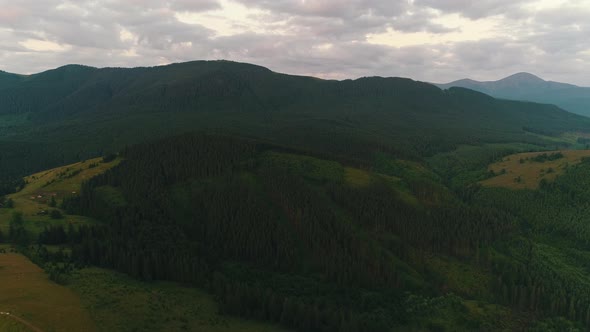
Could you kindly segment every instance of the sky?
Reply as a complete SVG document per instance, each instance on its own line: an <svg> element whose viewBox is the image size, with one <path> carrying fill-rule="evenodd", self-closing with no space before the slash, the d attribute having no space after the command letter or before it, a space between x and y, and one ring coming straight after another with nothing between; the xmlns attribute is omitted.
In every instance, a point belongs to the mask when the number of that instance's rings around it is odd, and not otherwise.
<svg viewBox="0 0 590 332"><path fill-rule="evenodd" d="M468 77L479 80L495 80L517 72L530 72L546 79L590 87L590 0L263 0L0 0L0 70L23 74L35 73L72 63L101 67L123 67L152 66L184 61L223 59L258 64L279 72L333 79L356 78L366 76L396 76L440 83Z"/></svg>

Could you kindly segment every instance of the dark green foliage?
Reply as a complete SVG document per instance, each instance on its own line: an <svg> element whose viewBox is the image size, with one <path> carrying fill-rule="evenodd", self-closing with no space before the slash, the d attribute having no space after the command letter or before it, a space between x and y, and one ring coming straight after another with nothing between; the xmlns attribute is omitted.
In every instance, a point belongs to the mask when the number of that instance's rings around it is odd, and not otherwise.
<svg viewBox="0 0 590 332"><path fill-rule="evenodd" d="M102 160L103 163L107 163L112 161L116 159L117 158L117 154L112 153L103 157Z"/></svg>
<svg viewBox="0 0 590 332"><path fill-rule="evenodd" d="M529 330L531 332L559 332L563 331L572 332L581 332L586 330L582 324L577 324L566 319L562 317L555 318L545 319L534 324Z"/></svg>
<svg viewBox="0 0 590 332"><path fill-rule="evenodd" d="M383 331L405 324L412 315L401 304L406 297L401 290L420 289L425 281L407 264L416 264L410 258L410 252L437 252L459 257L471 257L503 235L510 233L515 224L510 216L494 208L466 206L453 198L433 199L450 195L432 182L409 179L407 185L425 205L415 206L401 198L384 175L373 175L369 183L358 188L345 182L341 163L295 154L277 153L285 148L252 141L216 135L185 135L126 149L120 165L84 184L81 196L64 201L64 207L70 211L90 215L104 221L106 226L84 227L74 232L73 255L78 262L114 268L140 278L173 280L211 286L227 313L269 320L302 330L328 331L339 330ZM63 241L63 230L47 229L40 240L47 242ZM385 235L396 237L398 241L385 240Z"/></svg>
<svg viewBox="0 0 590 332"><path fill-rule="evenodd" d="M25 186L24 180L21 178L6 177L8 178L0 178L0 198L4 195L13 193L17 191Z"/></svg>
<svg viewBox="0 0 590 332"><path fill-rule="evenodd" d="M33 246L21 247L20 252L25 255L33 262L45 270L48 275L50 280L63 285L67 283L73 271L77 268L79 268L71 258L71 255L64 250L64 247L59 247L58 251L50 250L42 243L55 245L63 243L67 237L74 233L69 233L66 235L61 227L50 227L43 232L39 238L39 244ZM71 242L75 238L70 238Z"/></svg>
<svg viewBox="0 0 590 332"><path fill-rule="evenodd" d="M0 197L0 208L14 208L14 202L12 198Z"/></svg>
<svg viewBox="0 0 590 332"><path fill-rule="evenodd" d="M51 226L45 228L44 231L39 234L38 243L46 245L52 245L65 244L73 240L72 233L71 229L68 235L62 226Z"/></svg>
<svg viewBox="0 0 590 332"><path fill-rule="evenodd" d="M546 154L548 153L543 153L536 156L530 159L534 162L538 162L542 163L546 161L552 161L560 159L564 157L562 153L560 152L555 152L557 153Z"/></svg>
<svg viewBox="0 0 590 332"><path fill-rule="evenodd" d="M428 84L407 79L374 77L342 81L330 81L278 74L261 67L224 61L197 61L160 67L127 69L99 69L77 66L68 66L32 76L21 76L0 87L0 114L8 117L29 116L12 126L0 127L0 174L17 178L22 175L99 155L105 155L105 151L120 151L127 145L195 129L230 132L264 139L290 146L360 161L371 159L375 151L384 151L396 156L416 158L454 149L461 144L520 141L546 145L554 143L526 134L521 127L530 126L556 135L565 131L589 131L590 120L563 111L553 106L497 100L472 91L456 88L444 91Z"/></svg>
<svg viewBox="0 0 590 332"><path fill-rule="evenodd" d="M14 212L10 221L9 226L9 237L12 242L18 245L22 246L26 246L30 241L30 236L29 232L25 229L23 217L22 213L18 212Z"/></svg>
<svg viewBox="0 0 590 332"><path fill-rule="evenodd" d="M569 169L553 183L543 182L540 192L485 189L475 183L490 176L486 165L511 153L557 148L559 133L590 131L590 120L547 105L499 100L465 89L441 90L431 85L406 79L373 77L338 82L283 75L255 66L222 61L186 63L154 68L104 69L70 66L28 77L14 77L0 85L0 111L11 122L0 127L0 194L5 195L24 185L21 175L98 155L106 162L120 156L120 165L84 183L79 196L65 196L61 206L67 213L88 215L103 223L79 228L48 227L38 237L38 243L69 246L72 252L51 253L42 245L29 254L58 282L66 282L72 263L112 268L145 280L172 280L203 287L216 295L224 313L272 321L303 331L470 330L500 330L506 328L468 308L466 298L504 305L523 317L565 316L579 324L589 324L589 232L586 221L590 170L588 160ZM10 224L9 240L22 246L31 240L17 213ZM471 277L476 291L456 285ZM541 155L539 162L564 157L556 153ZM201 132L162 139L170 134L196 130ZM73 177L80 168L60 173L61 178ZM434 262L448 259L450 268ZM449 288L461 291L459 295L449 294ZM104 151L121 151L117 156Z"/></svg>
<svg viewBox="0 0 590 332"><path fill-rule="evenodd" d="M54 210L51 210L50 214L49 214L52 219L59 219L63 218L63 217L62 213L58 210L56 209L52 209Z"/></svg>
<svg viewBox="0 0 590 332"><path fill-rule="evenodd" d="M504 259L494 258L493 268L499 276L496 284L497 292L508 303L514 306L547 314L563 316L570 320L583 323L587 327L590 322L590 282L588 278L589 265L588 265L590 230L587 218L589 195L590 164L586 161L571 168L552 183L543 182L540 191L517 191L490 189L480 192L478 199L498 208L513 213L521 220L524 237L506 244L504 251ZM538 326L547 326L560 323L556 321L548 323L539 323Z"/></svg>
<svg viewBox="0 0 590 332"><path fill-rule="evenodd" d="M43 267L46 272L49 276L49 279L56 283L63 285L67 284L68 279L71 275L74 269L73 264L69 263L50 263L43 266Z"/></svg>

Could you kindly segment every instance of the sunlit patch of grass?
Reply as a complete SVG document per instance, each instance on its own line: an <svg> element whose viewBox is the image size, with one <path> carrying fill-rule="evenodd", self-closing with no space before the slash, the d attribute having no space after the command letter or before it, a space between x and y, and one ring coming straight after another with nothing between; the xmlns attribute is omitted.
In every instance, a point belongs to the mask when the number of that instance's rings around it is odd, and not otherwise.
<svg viewBox="0 0 590 332"><path fill-rule="evenodd" d="M94 324L87 312L83 310L78 296L68 288L59 285L49 280L45 272L28 260L24 255L13 254L0 254L0 307L0 311L9 312L46 331L95 331Z"/></svg>
<svg viewBox="0 0 590 332"><path fill-rule="evenodd" d="M491 284L491 275L479 268L473 265L463 263L456 259L440 256L435 256L428 258L427 263L428 267L444 278L442 287L447 291L451 291L460 295L491 300L493 295L490 294Z"/></svg>
<svg viewBox="0 0 590 332"><path fill-rule="evenodd" d="M310 180L322 182L341 182L344 177L344 170L341 164L337 162L315 158L308 156L285 153L273 152L267 152L264 157L264 162L269 162L275 165L288 170L296 174L299 174Z"/></svg>
<svg viewBox="0 0 590 332"><path fill-rule="evenodd" d="M565 171L570 166L580 163L583 157L590 157L590 150L564 150L560 151L528 152L510 155L493 164L488 167L489 172L494 174L495 176L480 182L482 185L492 187L502 187L512 189L534 189L538 188L542 180L550 182ZM541 162L535 161L534 158L542 154L550 155L556 153L560 153L564 156L558 159Z"/></svg>
<svg viewBox="0 0 590 332"><path fill-rule="evenodd" d="M14 201L14 209L0 209L0 231L6 234L8 230L8 225L13 213L17 211L22 213L26 224L26 228L34 234L41 232L46 226L71 224L76 225L96 222L91 219L83 216L67 215L62 211L63 219L51 219L49 213L53 209L59 209L59 205L64 197L78 194L84 181L104 172L118 164L120 159L115 160L104 164L101 157L44 171L25 177L26 185L22 190L9 196ZM50 206L53 200L57 206Z"/></svg>
<svg viewBox="0 0 590 332"><path fill-rule="evenodd" d="M109 270L96 268L88 268L75 273L72 279L71 288L80 295L84 306L89 310L100 331L191 331L218 332L241 331L280 332L286 330L271 324L230 317L219 314L217 305L211 296L198 289L169 282L142 282L131 278L123 274Z"/></svg>
<svg viewBox="0 0 590 332"><path fill-rule="evenodd" d="M363 170L355 168L347 167L345 167L345 179L347 183L353 186L365 186L371 183L371 175L367 172Z"/></svg>
<svg viewBox="0 0 590 332"><path fill-rule="evenodd" d="M7 332L30 332L30 329L29 329L23 325L6 316L0 315L0 331Z"/></svg>

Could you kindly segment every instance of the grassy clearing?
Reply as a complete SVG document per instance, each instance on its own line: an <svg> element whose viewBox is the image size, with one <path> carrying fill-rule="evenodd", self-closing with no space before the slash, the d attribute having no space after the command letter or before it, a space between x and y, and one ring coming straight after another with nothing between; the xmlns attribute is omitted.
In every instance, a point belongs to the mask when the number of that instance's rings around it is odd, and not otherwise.
<svg viewBox="0 0 590 332"><path fill-rule="evenodd" d="M22 255L18 254L0 254L0 311L9 312L48 332L56 331L96 331L94 324L87 312L83 310L78 296L71 290L50 281L44 271L35 265ZM9 327L15 324L0 321L0 327L4 324ZM0 331L6 331L1 328ZM22 331L17 329L14 331Z"/></svg>
<svg viewBox="0 0 590 332"><path fill-rule="evenodd" d="M353 186L360 187L370 184L371 180L371 175L367 172L363 170L349 167L345 167L345 179L347 183Z"/></svg>
<svg viewBox="0 0 590 332"><path fill-rule="evenodd" d="M28 328L17 322L16 322L12 319L2 315L0 315L0 331L7 332L31 332Z"/></svg>
<svg viewBox="0 0 590 332"><path fill-rule="evenodd" d="M73 277L70 286L81 298L83 305L87 308L98 327L98 331L190 331L215 332L244 331L277 332L286 330L270 324L239 319L218 314L217 306L211 297L200 290L168 282L154 282L148 283L135 280L123 274L108 270L96 268L89 268L78 271Z"/></svg>
<svg viewBox="0 0 590 332"><path fill-rule="evenodd" d="M299 174L311 180L321 182L329 181L330 182L341 182L344 177L344 169L338 162L325 160L307 156L275 152L268 152L265 156L265 161L282 167L296 174Z"/></svg>
<svg viewBox="0 0 590 332"><path fill-rule="evenodd" d="M559 175L563 173L567 167L577 164L585 157L590 157L590 150L564 150L560 151L532 152L515 154L505 157L500 161L489 166L487 169L497 175L485 180L479 182L483 185L490 187L502 187L512 189L537 189L541 180L552 181ZM561 153L564 157L554 160L548 160L541 162L533 160L544 153L548 155L555 153Z"/></svg>
<svg viewBox="0 0 590 332"><path fill-rule="evenodd" d="M443 277L443 284L442 288L448 291L464 296L489 300L493 300L493 295L490 293L492 278L491 274L473 265L463 263L459 260L442 256L432 256L427 259L427 266L435 273Z"/></svg>
<svg viewBox="0 0 590 332"><path fill-rule="evenodd" d="M121 160L117 160L107 163L102 163L102 157L93 159L36 173L25 178L27 184L23 190L9 196L14 202L14 209L0 209L0 229L6 234L8 230L8 225L13 212L18 211L23 213L27 229L36 234L42 231L46 226L58 224L65 225L70 223L76 224L95 222L91 219L83 216L65 215L63 219L51 219L48 212L53 209L57 209L49 206L53 198L58 205L65 196L76 195L80 190L82 182L104 172L118 164Z"/></svg>

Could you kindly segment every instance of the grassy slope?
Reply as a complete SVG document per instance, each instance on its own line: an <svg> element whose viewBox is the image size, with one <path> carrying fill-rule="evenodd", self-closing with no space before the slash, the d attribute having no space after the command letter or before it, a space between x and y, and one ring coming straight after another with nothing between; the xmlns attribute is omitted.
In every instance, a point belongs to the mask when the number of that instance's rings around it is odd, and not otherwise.
<svg viewBox="0 0 590 332"><path fill-rule="evenodd" d="M0 316L0 331L7 332L27 332L31 331L28 328L13 320L4 316Z"/></svg>
<svg viewBox="0 0 590 332"><path fill-rule="evenodd" d="M84 306L88 308L100 331L191 331L216 332L243 331L278 332L286 330L270 324L254 322L220 315L215 301L208 295L199 289L186 287L175 283L161 282L147 283L138 281L125 275L108 270L93 268L88 268L77 272L74 276L70 287L81 296Z"/></svg>
<svg viewBox="0 0 590 332"><path fill-rule="evenodd" d="M552 152L534 152L514 154L505 157L500 161L490 165L488 169L498 175L494 177L481 181L482 185L492 187L502 187L512 189L535 189L539 187L539 183L543 178L548 181L552 181L561 174L570 166L580 163L583 157L590 157L590 150L569 150L565 151L560 151L565 157L553 161L537 162L531 159L543 153L554 153ZM519 181L515 180L520 177Z"/></svg>
<svg viewBox="0 0 590 332"><path fill-rule="evenodd" d="M35 234L41 232L45 226L56 224L78 224L91 222L95 222L87 217L80 216L68 215L61 219L56 220L51 218L46 214L39 214L43 211L47 212L52 209L49 205L52 195L59 204L64 196L71 195L79 192L82 182L116 165L120 161L116 160L109 163L102 163L100 158L95 158L87 161L64 166L40 172L26 177L27 184L25 188L17 193L8 196L13 199L15 207L14 211L22 212L24 218L27 222L27 228ZM13 211L9 209L0 209L0 229L7 234L9 222ZM90 168L91 164L96 166Z"/></svg>
<svg viewBox="0 0 590 332"><path fill-rule="evenodd" d="M53 283L41 269L32 263L24 256L17 254L0 254L0 311L6 311L24 319L34 325L43 328L46 332L57 331L95 331L94 323L89 315L83 308L77 295L70 289Z"/></svg>

